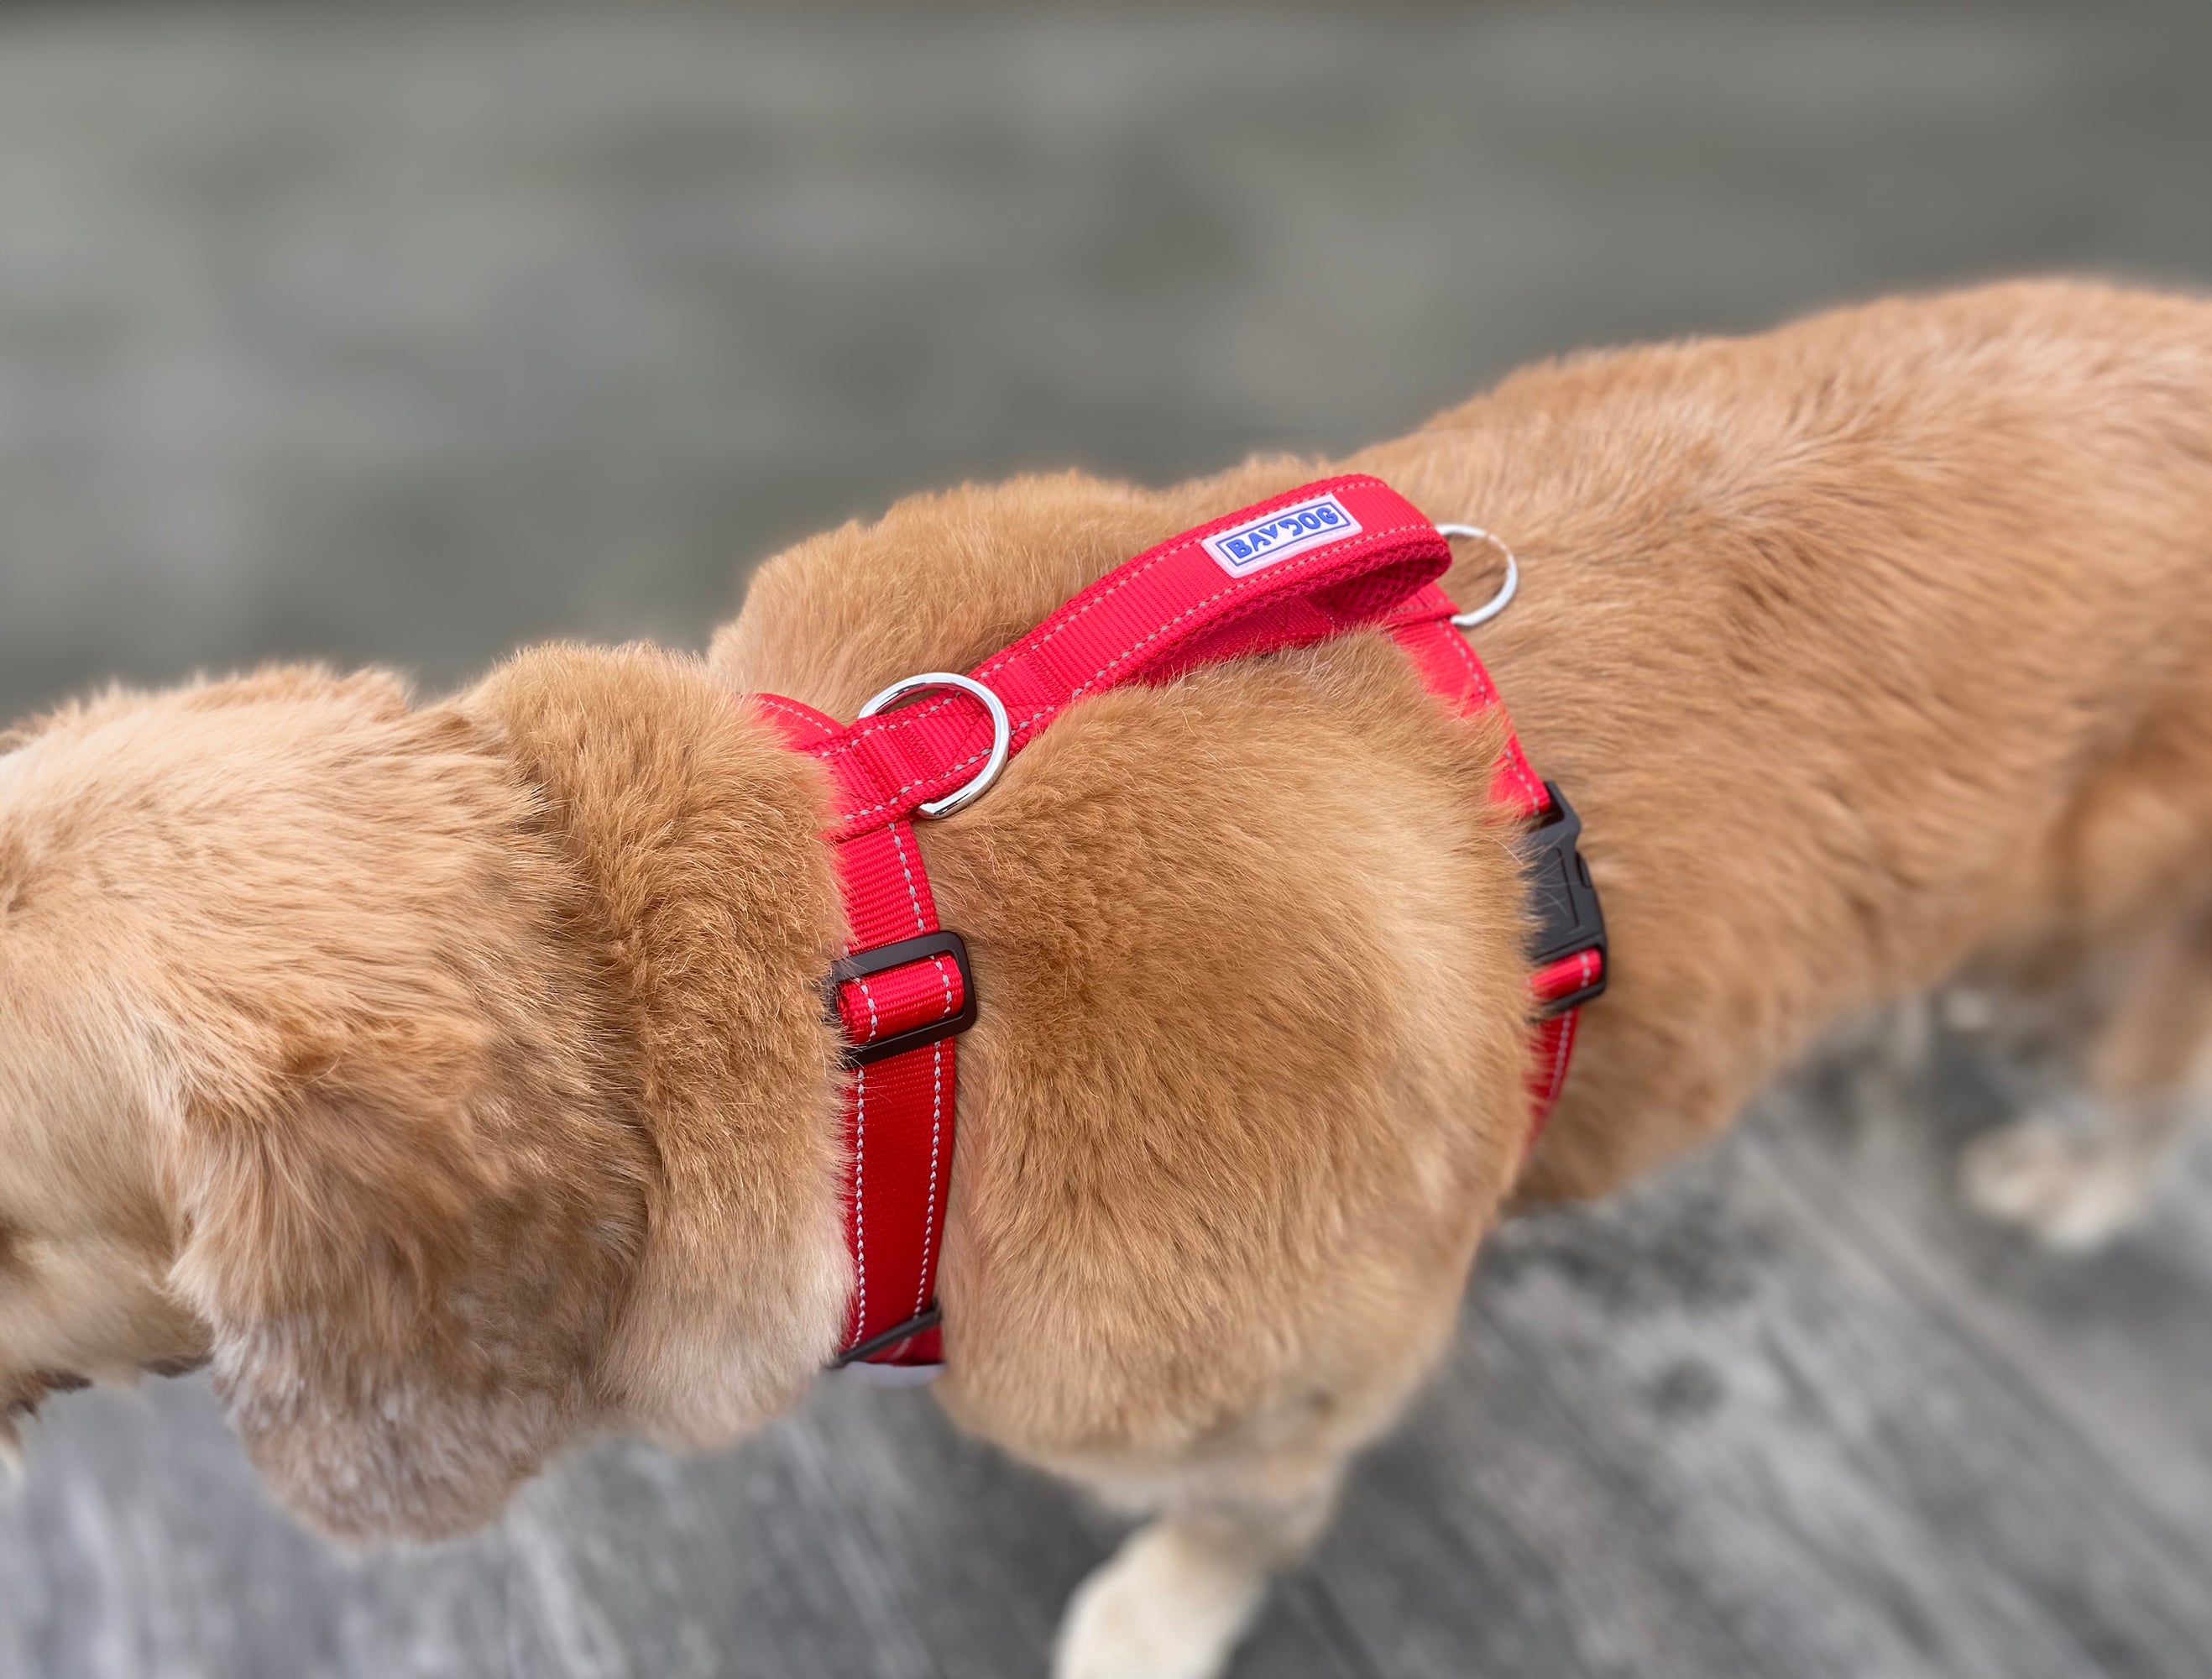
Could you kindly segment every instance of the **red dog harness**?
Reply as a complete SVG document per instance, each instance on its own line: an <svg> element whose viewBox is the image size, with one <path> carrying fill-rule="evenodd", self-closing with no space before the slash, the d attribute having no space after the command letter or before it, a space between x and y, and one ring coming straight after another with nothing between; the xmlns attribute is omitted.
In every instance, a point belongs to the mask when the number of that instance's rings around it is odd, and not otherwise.
<svg viewBox="0 0 2212 1679"><path fill-rule="evenodd" d="M1461 715L1502 709L1496 687L1452 620L1456 607L1434 582L1449 565L1449 546L1430 520L1376 478L1355 475L1315 483L1180 535L1125 563L966 677L944 672L911 678L876 697L850 727L780 696L751 697L793 744L830 770L836 812L825 836L836 849L849 927L847 953L829 976L830 1008L847 1044L845 1214L856 1281L839 1365L863 1362L928 1373L942 1358L935 1287L955 1129L955 1038L977 1018L977 990L963 940L940 928L911 822L949 814L985 791L1007 760L1079 697L1132 683L1157 683L1204 664L1319 642L1356 628L1384 627L1410 654L1432 692ZM1603 919L1577 845L1580 824L1557 790L1535 777L1509 726L1492 792L1528 822L1528 867L1540 930L1534 953L1530 1092L1540 1130L1566 1079L1580 1007L1605 987ZM892 711L899 702L927 691L937 697Z"/></svg>

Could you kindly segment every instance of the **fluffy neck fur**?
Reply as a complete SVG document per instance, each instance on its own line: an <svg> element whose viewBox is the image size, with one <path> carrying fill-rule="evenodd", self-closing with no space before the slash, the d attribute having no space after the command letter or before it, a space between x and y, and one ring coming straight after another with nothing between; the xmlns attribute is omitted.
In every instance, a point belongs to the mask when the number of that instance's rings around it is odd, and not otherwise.
<svg viewBox="0 0 2212 1679"><path fill-rule="evenodd" d="M543 791L548 824L590 891L589 936L605 951L618 1013L639 1053L639 1098L659 1163L647 1197L647 1233L630 1305L607 1362L623 1420L678 1444L720 1445L794 1403L835 1346L852 1281L839 1213L835 1043L823 1014L817 981L840 946L842 916L821 829L827 794L815 767L750 723L696 661L645 648L547 648L516 657L463 701L467 712L494 725L524 775Z"/></svg>

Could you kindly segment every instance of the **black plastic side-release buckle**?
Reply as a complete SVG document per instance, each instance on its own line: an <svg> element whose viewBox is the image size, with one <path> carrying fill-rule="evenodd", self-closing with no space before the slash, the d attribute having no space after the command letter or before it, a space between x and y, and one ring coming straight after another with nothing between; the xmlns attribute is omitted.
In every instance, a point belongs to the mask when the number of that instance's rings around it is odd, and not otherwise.
<svg viewBox="0 0 2212 1679"><path fill-rule="evenodd" d="M1531 956L1538 970L1564 958L1593 949L1601 956L1599 976L1589 985L1545 1004L1546 1014L1555 1015L1593 1000L1606 989L1609 970L1604 918L1597 893L1578 847L1582 822L1554 782L1544 783L1552 807L1522 837L1523 864L1538 921Z"/></svg>
<svg viewBox="0 0 2212 1679"><path fill-rule="evenodd" d="M826 984L830 1019L842 1030L842 1017L837 1005L839 989L850 982L945 954L952 957L960 977L963 1005L955 1014L867 1043L846 1043L845 1059L848 1066L866 1065L927 1045L969 1030L979 1017L978 996L964 940L956 933L941 931L847 955L831 964Z"/></svg>

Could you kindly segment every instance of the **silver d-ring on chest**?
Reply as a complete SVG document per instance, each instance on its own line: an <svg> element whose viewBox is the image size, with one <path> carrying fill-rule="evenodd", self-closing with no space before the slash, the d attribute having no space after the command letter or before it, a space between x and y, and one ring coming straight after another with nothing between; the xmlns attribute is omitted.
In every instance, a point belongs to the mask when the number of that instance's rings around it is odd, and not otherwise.
<svg viewBox="0 0 2212 1679"><path fill-rule="evenodd" d="M1490 621L1504 611L1516 595L1518 581L1517 561L1511 549L1503 539L1489 531L1469 524L1437 524L1435 528L1447 538L1456 536L1486 543L1503 556L1506 567L1505 578L1492 597L1480 606L1454 615L1449 621L1461 629L1470 629Z"/></svg>
<svg viewBox="0 0 2212 1679"><path fill-rule="evenodd" d="M915 814L932 820L949 816L975 801L994 783L1007 761L1011 748L1011 727L1008 714L1001 700L989 687L965 675L945 671L915 675L894 683L866 702L857 715L867 718L924 692L950 689L963 693L982 703L990 716L994 733L985 764L969 782L945 796L918 805Z"/></svg>

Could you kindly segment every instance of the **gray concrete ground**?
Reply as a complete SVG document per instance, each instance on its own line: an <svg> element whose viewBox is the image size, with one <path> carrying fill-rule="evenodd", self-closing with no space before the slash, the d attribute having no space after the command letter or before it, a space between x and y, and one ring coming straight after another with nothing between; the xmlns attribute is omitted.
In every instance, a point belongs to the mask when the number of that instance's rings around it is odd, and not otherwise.
<svg viewBox="0 0 2212 1679"><path fill-rule="evenodd" d="M1828 298L2031 267L2212 279L2212 11L2172 8L1420 9L1328 15L846 12L15 9L0 14L0 712L112 675L150 681L286 652L398 663L444 684L529 636L704 638L753 558L914 487L1068 461L1162 479L1265 447L1335 447L1406 426L1527 356L1634 336L1753 325ZM1362 1475L1316 1566L1288 1585L1239 1675L2203 1677L2212 1649L2212 1169L2197 1155L2144 1234L2094 1262L2050 1261L1965 1221L1943 1188L1956 1144L2002 1108L1992 1072L1953 1052L1902 1084L1863 1065L1798 1080L1725 1144L1614 1204L1510 1231L1478 1280L1449 1370ZM1034 1674L1064 1594L1111 1542L1112 1524L947 1430L923 1396L838 1386L745 1452L694 1464L617 1442L564 1465L482 1539L438 1551L349 1558L301 1536L265 1505L197 1382L55 1406L23 1488L0 1492L0 1676L108 1677Z"/></svg>

